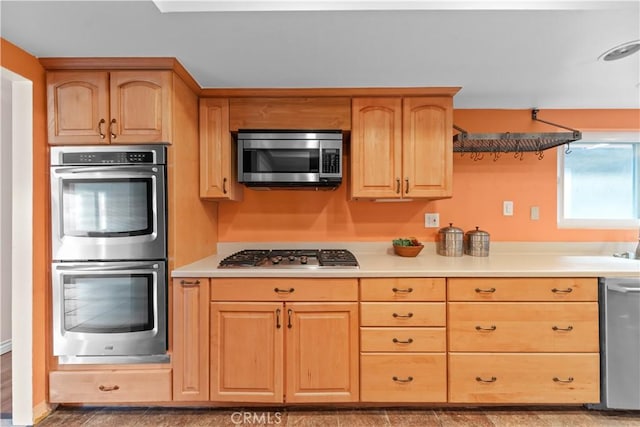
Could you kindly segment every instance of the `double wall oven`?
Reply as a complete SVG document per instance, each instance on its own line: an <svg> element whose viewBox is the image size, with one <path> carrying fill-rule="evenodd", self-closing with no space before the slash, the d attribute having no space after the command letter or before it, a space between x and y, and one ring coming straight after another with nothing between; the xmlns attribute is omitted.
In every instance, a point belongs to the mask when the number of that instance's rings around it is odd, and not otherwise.
<svg viewBox="0 0 640 427"><path fill-rule="evenodd" d="M54 355L59 356L60 363L123 363L168 361L167 344L166 147L161 145L57 147L51 149L51 176L53 341Z"/></svg>

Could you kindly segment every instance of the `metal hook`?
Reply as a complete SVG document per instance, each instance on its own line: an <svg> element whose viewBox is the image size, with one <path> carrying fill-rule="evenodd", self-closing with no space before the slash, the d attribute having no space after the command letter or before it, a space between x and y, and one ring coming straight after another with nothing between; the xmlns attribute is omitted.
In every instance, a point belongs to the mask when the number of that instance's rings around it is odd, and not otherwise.
<svg viewBox="0 0 640 427"><path fill-rule="evenodd" d="M567 146L565 150L565 154L570 154L572 151L570 147L570 143L567 143Z"/></svg>
<svg viewBox="0 0 640 427"><path fill-rule="evenodd" d="M521 161L523 160L524 156L524 152L519 150L514 154L514 158L519 159Z"/></svg>
<svg viewBox="0 0 640 427"><path fill-rule="evenodd" d="M499 151L494 151L493 154L493 158L494 156L493 161L495 162L500 158L501 154Z"/></svg>

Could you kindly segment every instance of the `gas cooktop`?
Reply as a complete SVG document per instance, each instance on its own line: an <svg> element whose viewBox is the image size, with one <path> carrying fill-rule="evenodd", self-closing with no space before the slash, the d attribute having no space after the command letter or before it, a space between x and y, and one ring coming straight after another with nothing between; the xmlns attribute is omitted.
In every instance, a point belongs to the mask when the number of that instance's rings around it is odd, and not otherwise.
<svg viewBox="0 0 640 427"><path fill-rule="evenodd" d="M359 268L358 263L355 257L350 251L342 249L279 249L275 250L263 249L249 249L237 252L227 257L220 262L218 268L299 268L303 269L308 268Z"/></svg>

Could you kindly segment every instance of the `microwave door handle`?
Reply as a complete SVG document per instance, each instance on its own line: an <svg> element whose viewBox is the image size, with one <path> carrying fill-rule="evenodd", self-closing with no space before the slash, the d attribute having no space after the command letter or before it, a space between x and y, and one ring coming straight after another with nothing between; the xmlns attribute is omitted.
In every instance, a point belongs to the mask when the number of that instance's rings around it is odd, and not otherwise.
<svg viewBox="0 0 640 427"><path fill-rule="evenodd" d="M117 172L121 171L128 172L158 172L158 168L154 166L153 167L119 166L101 166L99 167L91 167L63 168L55 169L55 173L70 173L74 174L78 173L99 172Z"/></svg>
<svg viewBox="0 0 640 427"><path fill-rule="evenodd" d="M109 271L142 270L158 270L158 264L152 263L154 264L149 264L130 266L80 266L76 265L66 266L57 266L56 270L65 271Z"/></svg>

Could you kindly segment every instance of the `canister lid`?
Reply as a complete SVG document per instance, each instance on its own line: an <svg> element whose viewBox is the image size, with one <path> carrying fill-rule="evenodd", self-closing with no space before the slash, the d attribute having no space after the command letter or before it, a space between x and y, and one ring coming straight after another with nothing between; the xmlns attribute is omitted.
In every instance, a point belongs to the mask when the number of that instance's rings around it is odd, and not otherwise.
<svg viewBox="0 0 640 427"><path fill-rule="evenodd" d="M468 230L466 234L470 236L489 236L489 233L485 231L479 229L479 225L478 227L477 225L475 230Z"/></svg>
<svg viewBox="0 0 640 427"><path fill-rule="evenodd" d="M449 225L450 226L441 228L438 232L442 234L463 234L463 230L457 227L453 227L453 223L449 223Z"/></svg>

